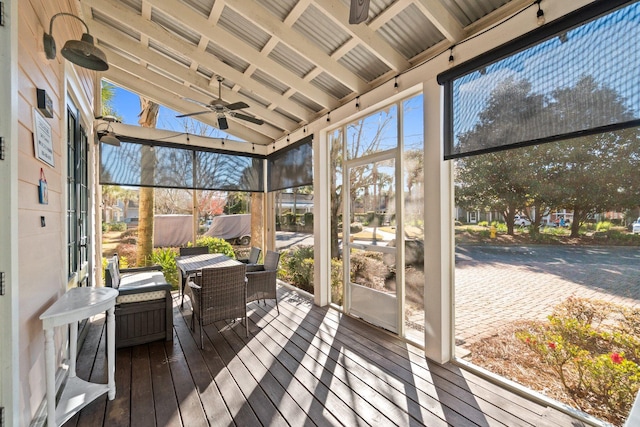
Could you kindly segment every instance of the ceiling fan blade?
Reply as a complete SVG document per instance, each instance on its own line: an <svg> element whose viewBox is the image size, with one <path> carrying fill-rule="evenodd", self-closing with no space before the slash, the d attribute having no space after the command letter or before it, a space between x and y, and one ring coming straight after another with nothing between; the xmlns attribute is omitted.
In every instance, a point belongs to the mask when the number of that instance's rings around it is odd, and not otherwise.
<svg viewBox="0 0 640 427"><path fill-rule="evenodd" d="M207 104L194 99L183 97L182 99L186 101L188 101L199 105L206 108L210 107L210 104Z"/></svg>
<svg viewBox="0 0 640 427"><path fill-rule="evenodd" d="M228 123L226 117L223 115L219 115L218 118L218 122L219 128L220 130L224 130L228 129Z"/></svg>
<svg viewBox="0 0 640 427"><path fill-rule="evenodd" d="M176 118L182 118L197 115L203 114L210 113L213 111L211 110L206 110L208 111L203 111L191 113L189 113L181 115L177 115Z"/></svg>
<svg viewBox="0 0 640 427"><path fill-rule="evenodd" d="M349 24L358 24L365 21L368 17L369 8L370 0L351 0L350 5Z"/></svg>
<svg viewBox="0 0 640 427"><path fill-rule="evenodd" d="M258 125L262 125L264 122L263 120L250 116L240 113L234 113L232 116L236 118L250 122Z"/></svg>
<svg viewBox="0 0 640 427"><path fill-rule="evenodd" d="M249 105L243 102L237 102L225 106L226 109L231 110L236 110L240 109L249 108Z"/></svg>

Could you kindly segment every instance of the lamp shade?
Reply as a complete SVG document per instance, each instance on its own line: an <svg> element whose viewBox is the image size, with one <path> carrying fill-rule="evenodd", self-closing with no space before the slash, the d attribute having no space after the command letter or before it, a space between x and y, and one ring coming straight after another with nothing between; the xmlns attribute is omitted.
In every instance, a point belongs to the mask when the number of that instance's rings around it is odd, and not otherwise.
<svg viewBox="0 0 640 427"><path fill-rule="evenodd" d="M116 137L114 132L108 131L100 138L100 142L106 144L118 147L120 146L120 140Z"/></svg>
<svg viewBox="0 0 640 427"><path fill-rule="evenodd" d="M88 33L83 33L81 40L68 40L65 44L61 51L62 56L73 63L85 68L98 71L105 71L109 68L105 54L94 45L93 37Z"/></svg>

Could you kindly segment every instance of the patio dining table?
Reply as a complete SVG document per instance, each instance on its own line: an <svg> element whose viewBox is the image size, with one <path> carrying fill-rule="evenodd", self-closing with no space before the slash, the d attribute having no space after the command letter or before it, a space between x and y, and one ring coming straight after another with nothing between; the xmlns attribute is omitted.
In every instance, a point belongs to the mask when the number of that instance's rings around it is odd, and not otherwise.
<svg viewBox="0 0 640 427"><path fill-rule="evenodd" d="M183 307L185 287L189 277L198 273L198 271L204 268L234 266L242 263L225 255L217 253L213 254L205 254L181 256L176 258L176 264L180 272L181 278L181 310Z"/></svg>

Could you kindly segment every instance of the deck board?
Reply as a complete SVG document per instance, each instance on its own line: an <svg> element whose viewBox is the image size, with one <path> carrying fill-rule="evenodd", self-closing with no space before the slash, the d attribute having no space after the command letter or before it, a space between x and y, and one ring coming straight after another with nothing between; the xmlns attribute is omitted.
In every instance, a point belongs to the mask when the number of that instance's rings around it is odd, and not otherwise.
<svg viewBox="0 0 640 427"><path fill-rule="evenodd" d="M180 310L178 296L174 297L174 338L172 342L160 341L116 350L116 399L110 402L104 395L66 423L64 427L105 426L339 426L534 426L585 426L582 422L566 414L510 392L492 382L452 364L443 365L427 360L421 350L392 335L329 308L320 308L295 292L280 288L280 312L278 316L273 302L249 304L249 337L245 337L242 323L217 322L204 328L204 349L200 349L199 333L190 331L191 309L187 299L184 310ZM91 322L89 333L78 357L78 377L106 383L104 318L97 317Z"/></svg>

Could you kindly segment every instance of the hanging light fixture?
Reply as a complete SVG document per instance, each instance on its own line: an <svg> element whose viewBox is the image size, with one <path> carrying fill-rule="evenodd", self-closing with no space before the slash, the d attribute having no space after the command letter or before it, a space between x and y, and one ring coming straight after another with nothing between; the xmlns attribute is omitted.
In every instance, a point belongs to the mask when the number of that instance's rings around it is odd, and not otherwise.
<svg viewBox="0 0 640 427"><path fill-rule="evenodd" d="M544 12L541 7L541 1L543 0L536 0L535 4L536 3L538 7L538 9L536 13L537 21L538 25L542 25L545 23L545 19Z"/></svg>
<svg viewBox="0 0 640 427"><path fill-rule="evenodd" d="M100 123L96 126L96 134L100 136L98 140L101 143L118 147L122 144L117 137L110 123L115 122L120 122L117 118L113 116L99 116L95 118L99 120L101 119L106 122ZM103 131L98 131L97 127L102 124L106 124L106 129Z"/></svg>
<svg viewBox="0 0 640 427"><path fill-rule="evenodd" d="M99 141L102 143L118 147L120 146L120 141L112 130L111 131L107 130L100 138ZM107 127L110 128L110 126Z"/></svg>
<svg viewBox="0 0 640 427"><path fill-rule="evenodd" d="M82 34L81 40L68 40L65 44L61 51L62 56L71 62L84 68L99 71L105 71L109 68L105 53L94 45L94 39L89 33L88 27L84 21L77 16L70 13L62 12L55 15L51 18L49 32L44 34L43 39L44 49L47 59L55 59L56 55L56 44L52 34L53 23L56 18L60 16L69 16L77 19L86 27L86 32Z"/></svg>

